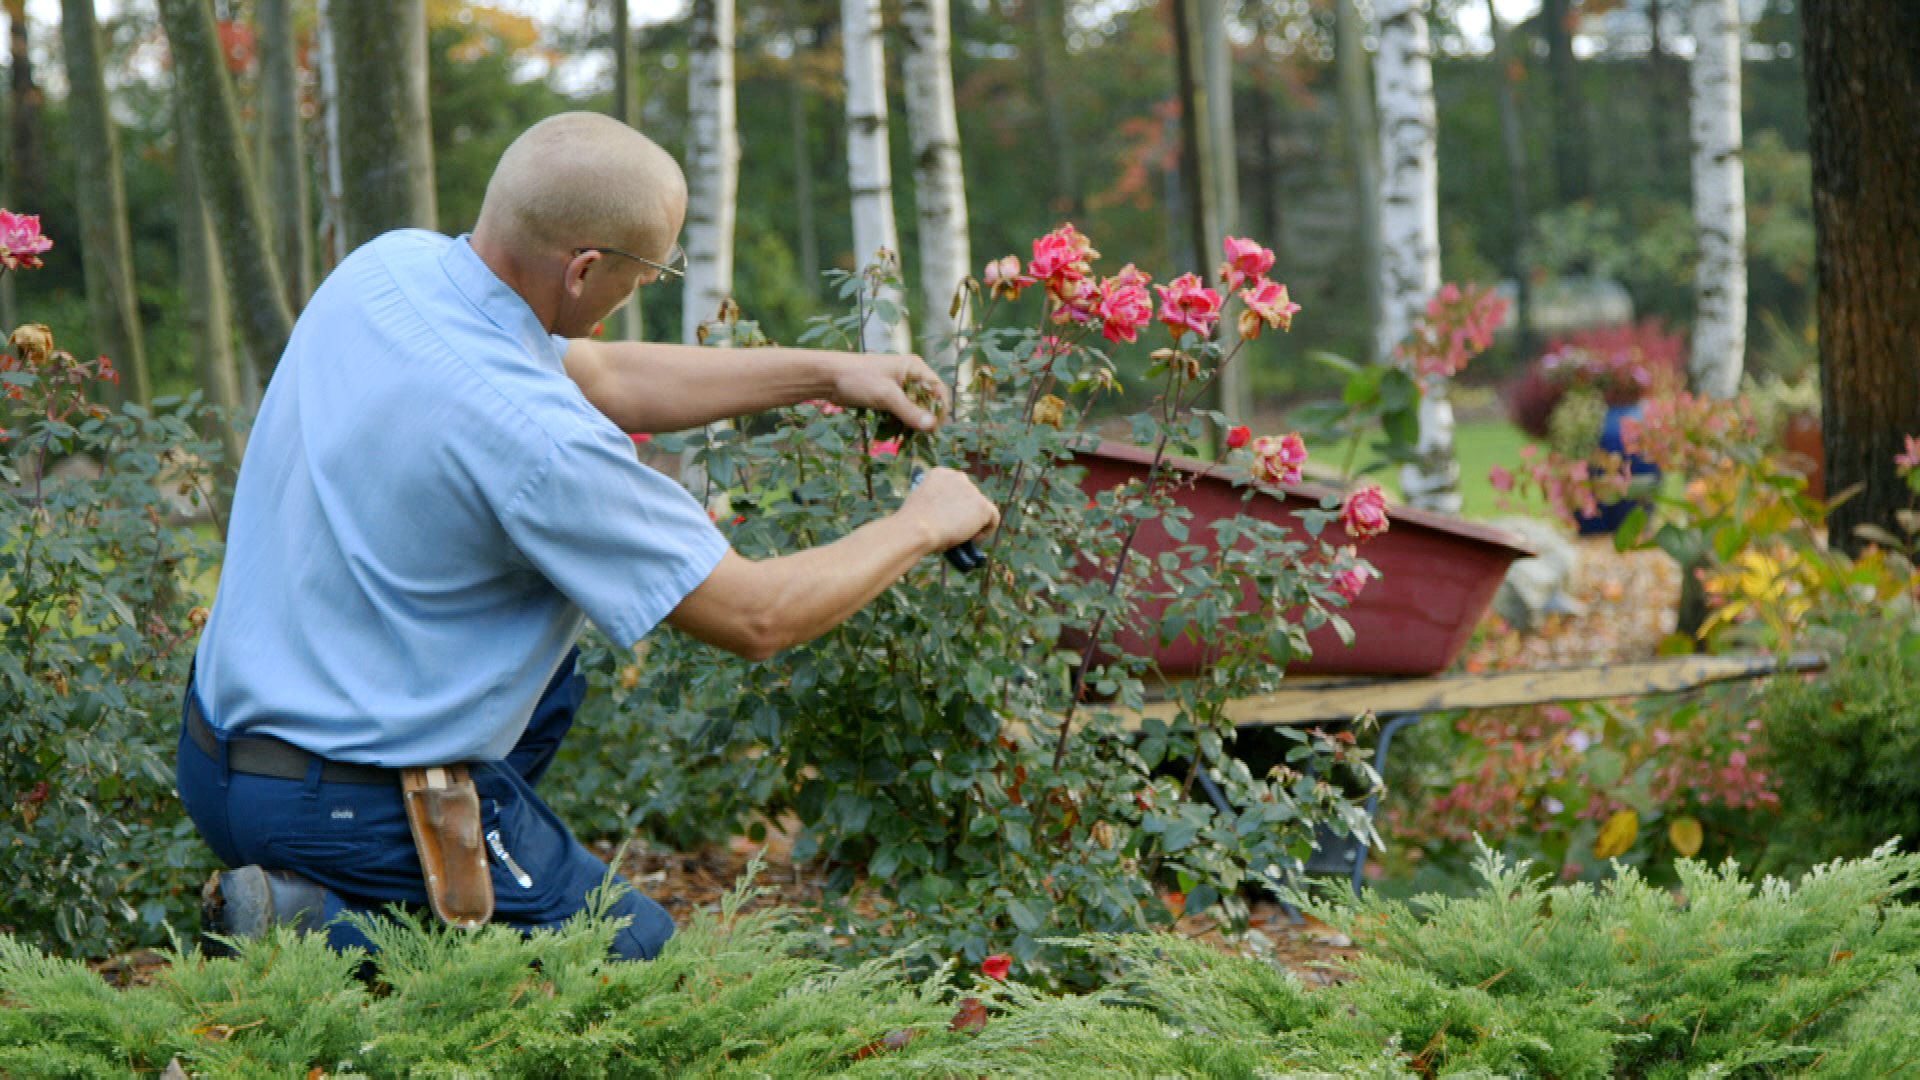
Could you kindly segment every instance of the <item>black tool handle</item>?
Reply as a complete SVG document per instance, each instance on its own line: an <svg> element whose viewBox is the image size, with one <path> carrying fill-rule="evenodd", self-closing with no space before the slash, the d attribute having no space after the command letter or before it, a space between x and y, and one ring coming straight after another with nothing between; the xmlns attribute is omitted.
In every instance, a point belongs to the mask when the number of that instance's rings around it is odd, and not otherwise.
<svg viewBox="0 0 1920 1080"><path fill-rule="evenodd" d="M973 540L970 539L945 550L944 556L950 565L960 572L968 572L984 565L986 560L984 555ZM918 486L924 475L923 471L916 467L910 480L909 490Z"/></svg>

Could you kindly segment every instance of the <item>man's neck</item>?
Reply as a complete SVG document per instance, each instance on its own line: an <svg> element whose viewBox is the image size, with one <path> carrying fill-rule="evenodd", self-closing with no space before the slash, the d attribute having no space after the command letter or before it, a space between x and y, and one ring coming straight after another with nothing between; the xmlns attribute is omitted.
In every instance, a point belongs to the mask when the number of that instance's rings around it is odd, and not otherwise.
<svg viewBox="0 0 1920 1080"><path fill-rule="evenodd" d="M469 241L476 255L498 278L527 303L542 327L551 332L558 313L558 298L546 297L528 286L534 278L528 266L515 256L513 248L485 230L477 227Z"/></svg>

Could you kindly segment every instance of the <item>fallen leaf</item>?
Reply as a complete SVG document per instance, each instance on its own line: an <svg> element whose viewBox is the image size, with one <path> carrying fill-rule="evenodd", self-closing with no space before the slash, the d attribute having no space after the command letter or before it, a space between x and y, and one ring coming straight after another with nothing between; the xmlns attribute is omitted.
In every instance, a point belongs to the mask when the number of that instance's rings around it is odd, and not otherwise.
<svg viewBox="0 0 1920 1080"><path fill-rule="evenodd" d="M949 1030L954 1032L983 1030L988 1019L987 1010L978 998L966 997L962 1001L949 1026Z"/></svg>
<svg viewBox="0 0 1920 1080"><path fill-rule="evenodd" d="M1690 816L1685 816L1674 820L1669 826L1668 837L1671 844L1676 851L1683 856L1691 858L1699 852L1703 843L1703 828L1698 820Z"/></svg>
<svg viewBox="0 0 1920 1080"><path fill-rule="evenodd" d="M1638 816L1633 810L1620 810L1611 816L1600 829L1593 847L1593 856L1598 859L1610 859L1625 854L1632 846L1637 836Z"/></svg>

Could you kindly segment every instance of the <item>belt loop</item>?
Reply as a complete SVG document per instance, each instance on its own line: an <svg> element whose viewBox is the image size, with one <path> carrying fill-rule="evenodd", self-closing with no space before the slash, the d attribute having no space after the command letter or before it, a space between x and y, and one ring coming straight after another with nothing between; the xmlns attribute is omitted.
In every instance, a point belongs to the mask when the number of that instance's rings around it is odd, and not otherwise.
<svg viewBox="0 0 1920 1080"><path fill-rule="evenodd" d="M311 756L308 765L302 789L304 800L317 800L319 786L324 765L324 760L317 756Z"/></svg>

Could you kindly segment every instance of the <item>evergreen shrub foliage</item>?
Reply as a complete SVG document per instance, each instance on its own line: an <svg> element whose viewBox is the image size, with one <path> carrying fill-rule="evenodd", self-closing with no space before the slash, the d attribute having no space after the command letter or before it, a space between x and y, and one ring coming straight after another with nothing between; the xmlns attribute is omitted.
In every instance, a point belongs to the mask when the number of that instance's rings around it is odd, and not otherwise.
<svg viewBox="0 0 1920 1080"><path fill-rule="evenodd" d="M1920 848L1920 631L1902 622L1855 627L1857 637L1833 658L1827 673L1810 679L1774 679L1758 707L1772 752L1766 761L1780 795L1780 817L1769 824L1764 868L1777 872L1795 872L1814 863L1845 857L1856 857L1898 837L1906 851Z"/></svg>
<svg viewBox="0 0 1920 1080"><path fill-rule="evenodd" d="M185 926L212 859L185 819L172 788L181 696L200 622L205 618L189 585L218 562L219 543L182 519L214 498L220 447L195 430L216 419L193 397L108 409L85 399L86 390L113 372L107 360L81 361L56 349L45 326L26 325L14 334L0 371L0 712L0 909L0 928L29 942L79 955L105 955L130 943L163 941L167 925Z"/></svg>
<svg viewBox="0 0 1920 1080"><path fill-rule="evenodd" d="M282 930L223 959L176 953L151 985L115 991L84 966L0 935L0 1075L106 1077L155 1073L175 1060L192 1076L472 1077L1163 1076L1217 1077L1861 1077L1906 1075L1920 1065L1920 910L1897 900L1920 876L1920 857L1887 852L1821 867L1796 884L1742 882L1734 868L1684 862L1677 894L1625 872L1608 885L1543 888L1527 867L1483 852L1477 895L1319 909L1361 943L1353 980L1313 990L1272 964L1161 934L1100 935L1056 943L1117 976L1095 994L1057 996L944 968L917 982L889 959L842 967L808 954L808 935L777 910L745 913L746 889L691 922L648 964L607 960L613 924L587 915L526 937L500 926L465 934L407 917L367 924L381 949L368 984L353 977L364 956Z"/></svg>

